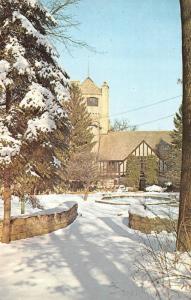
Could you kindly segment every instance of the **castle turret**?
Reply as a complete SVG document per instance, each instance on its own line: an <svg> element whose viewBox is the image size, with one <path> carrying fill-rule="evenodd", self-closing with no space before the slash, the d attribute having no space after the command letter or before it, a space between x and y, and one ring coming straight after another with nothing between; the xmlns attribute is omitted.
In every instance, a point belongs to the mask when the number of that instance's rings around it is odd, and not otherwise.
<svg viewBox="0 0 191 300"><path fill-rule="evenodd" d="M101 89L102 91L102 97L100 107L100 119L101 133L103 134L107 134L109 130L109 87L107 83L108 82L104 82Z"/></svg>

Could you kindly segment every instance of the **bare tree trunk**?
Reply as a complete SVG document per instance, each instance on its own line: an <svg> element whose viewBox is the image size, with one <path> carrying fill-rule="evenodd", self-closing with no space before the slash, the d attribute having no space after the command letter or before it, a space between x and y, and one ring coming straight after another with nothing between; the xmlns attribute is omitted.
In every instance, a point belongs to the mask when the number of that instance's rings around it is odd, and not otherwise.
<svg viewBox="0 0 191 300"><path fill-rule="evenodd" d="M83 200L86 201L87 201L89 193L90 185L90 183L86 183L84 187L84 193Z"/></svg>
<svg viewBox="0 0 191 300"><path fill-rule="evenodd" d="M3 185L4 189L3 193L4 209L3 229L2 234L2 243L9 243L10 241L10 227L11 209L11 199L10 180L10 171L9 169L5 169L4 172Z"/></svg>
<svg viewBox="0 0 191 300"><path fill-rule="evenodd" d="M87 190L85 190L83 198L83 199L85 202L88 198L89 191Z"/></svg>
<svg viewBox="0 0 191 300"><path fill-rule="evenodd" d="M25 214L25 197L22 195L20 198L21 212L21 214Z"/></svg>
<svg viewBox="0 0 191 300"><path fill-rule="evenodd" d="M182 50L183 72L183 135L182 158L181 182L180 193L180 200L179 215L177 237L177 250L182 251L187 251L191 250L191 0L180 0L181 17L182 27Z"/></svg>

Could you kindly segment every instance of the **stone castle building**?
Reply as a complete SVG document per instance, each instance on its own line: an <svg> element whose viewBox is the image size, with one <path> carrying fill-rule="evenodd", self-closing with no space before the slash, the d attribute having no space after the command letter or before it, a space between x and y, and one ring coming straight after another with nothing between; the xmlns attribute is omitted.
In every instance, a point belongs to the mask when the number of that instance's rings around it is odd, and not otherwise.
<svg viewBox="0 0 191 300"><path fill-rule="evenodd" d="M101 135L105 135L108 134L110 125L109 122L109 87L108 85L105 81L100 88L93 81L90 77L87 77L81 84L80 81L74 81L74 83L78 84L80 88L85 102L87 106L87 110L90 114L92 119L92 124L91 124L93 135L94 133L94 140L96 143L94 147L94 152L99 152L100 139Z"/></svg>
<svg viewBox="0 0 191 300"><path fill-rule="evenodd" d="M169 131L133 131L113 132L110 130L109 113L109 86L105 81L101 87L97 86L89 76L81 83L77 82L81 88L82 94L87 105L87 109L92 117L92 129L95 137L96 145L95 150L98 154L100 174L103 179L119 179L125 176L127 169L127 163L128 157L132 155L138 157L140 160L141 168L140 181L144 179L144 162L146 157L151 156L155 156L158 162L160 178L164 177L166 169L165 161L163 159L161 153L168 149L171 139Z"/></svg>

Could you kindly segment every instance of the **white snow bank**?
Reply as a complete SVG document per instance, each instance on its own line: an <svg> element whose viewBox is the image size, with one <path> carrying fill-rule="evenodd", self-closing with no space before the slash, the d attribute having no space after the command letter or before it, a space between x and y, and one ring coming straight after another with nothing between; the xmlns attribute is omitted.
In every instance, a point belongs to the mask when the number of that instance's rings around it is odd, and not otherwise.
<svg viewBox="0 0 191 300"><path fill-rule="evenodd" d="M153 218L160 217L158 218L176 219L174 220L178 219L178 207L164 206L160 205L140 205L134 204L129 206L129 213L137 215L143 217Z"/></svg>
<svg viewBox="0 0 191 300"><path fill-rule="evenodd" d="M142 258L138 263L139 267L139 272L136 273L135 278L136 281L147 290L153 287L153 282L155 282L155 287L161 299L190 299L191 283L191 274L190 270L191 264L191 253L182 253L174 252L174 250L170 251L172 246L172 242L168 235L166 236L166 240L160 240L160 235L157 235L155 244L150 243L147 247L147 251ZM173 244L175 245L175 236ZM156 246L158 246L158 250L156 250Z"/></svg>
<svg viewBox="0 0 191 300"><path fill-rule="evenodd" d="M148 192L162 192L165 190L161 187L156 185L151 185L153 186L148 186L145 190Z"/></svg>
<svg viewBox="0 0 191 300"><path fill-rule="evenodd" d="M20 215L19 218L28 218L30 216L47 215L58 213L63 213L61 212L67 211L73 207L73 206L77 204L77 202L72 201L68 201L63 203L61 203L63 204L57 207L51 208L53 209L49 209L39 210L38 208L38 212L35 208L36 212L35 212L28 214Z"/></svg>
<svg viewBox="0 0 191 300"><path fill-rule="evenodd" d="M88 200L84 201L81 195L44 195L38 196L39 201L46 208L50 208L59 207L62 203L73 201L78 202L80 215L73 224L68 227L43 236L17 241L8 245L0 244L0 263L1 267L0 278L0 291L1 299L5 300L20 299L26 298L29 300L39 299L39 295L48 300L95 300L99 299L122 300L132 299L133 300L151 300L156 299L156 291L151 283L147 286L148 280L144 273L138 279L134 277L139 273L137 269L137 263L139 260L143 266L145 263L145 258L148 252L145 248L145 243L148 243L148 237L141 233L137 234L127 226L128 206L113 206L106 204L95 203L95 200L101 199L102 194L90 194ZM170 250L176 246L171 234L162 233L159 235L149 235L149 244L158 249L158 239L169 238ZM187 299L179 284L179 290L177 295L170 299L177 300ZM152 264L148 274L153 278L155 269ZM169 293L174 292L169 288Z"/></svg>
<svg viewBox="0 0 191 300"><path fill-rule="evenodd" d="M143 216L148 216L153 218L157 215L164 218L168 218L169 214L174 219L176 219L178 214L178 207L169 207L168 200L166 204L163 198L159 199L150 198L132 197L127 197L126 199L120 198L113 199L107 201L114 203L112 204L119 203L122 205L112 205L104 203L96 203L96 201L101 201L103 196L102 193L89 194L87 202L83 200L83 195L75 194L58 194L42 195L38 195L37 198L40 204L45 210L49 209L53 209L62 208L70 201L78 203L78 210L81 215L82 213L91 218L104 217L120 215L121 216L128 217L128 213L129 209L133 212L138 213ZM12 216L16 216L20 215L20 203L18 197L12 197ZM26 206L26 214L32 214L40 211L43 209L33 208L27 201ZM0 197L0 218L3 214L3 203ZM148 209L144 211L144 206L148 207Z"/></svg>
<svg viewBox="0 0 191 300"><path fill-rule="evenodd" d="M51 209L48 209L42 210L37 213L31 214L34 215L44 215L49 214L58 213L69 210L70 209L75 205L78 203L75 201L67 201L65 202L64 202L58 206L55 207Z"/></svg>

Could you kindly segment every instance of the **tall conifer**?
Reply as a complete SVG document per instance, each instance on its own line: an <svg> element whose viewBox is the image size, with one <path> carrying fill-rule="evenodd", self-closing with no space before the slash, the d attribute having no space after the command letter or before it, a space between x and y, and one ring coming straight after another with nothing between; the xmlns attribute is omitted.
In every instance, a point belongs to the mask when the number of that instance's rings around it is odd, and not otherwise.
<svg viewBox="0 0 191 300"><path fill-rule="evenodd" d="M182 105L181 105L178 111L175 115L174 120L174 129L171 134L172 142L165 154L164 158L166 162L167 170L165 175L168 181L172 182L173 186L177 189L181 188L180 187L181 166L182 152Z"/></svg>
<svg viewBox="0 0 191 300"><path fill-rule="evenodd" d="M93 146L92 120L90 115L87 110L86 105L79 87L77 84L72 83L70 89L70 96L69 101L65 102L64 106L66 110L71 124L70 147L71 151L81 151L85 149L83 148L88 148L91 150Z"/></svg>
<svg viewBox="0 0 191 300"><path fill-rule="evenodd" d="M4 189L3 200L4 198L4 219L3 242L9 242L10 228L10 204L11 188L17 185L23 174L27 177L32 177L43 182L50 179L55 175L61 163L59 159L60 151L66 148L68 129L68 120L62 106L62 102L68 95L68 75L58 66L56 58L57 54L55 50L46 38L46 28L55 26L56 22L46 10L39 4L37 0L0 0L0 24L1 28L0 35L0 114L0 162L2 178Z"/></svg>
<svg viewBox="0 0 191 300"><path fill-rule="evenodd" d="M178 112L175 114L174 121L174 125L175 127L171 135L172 137L172 142L175 147L179 150L183 149L182 148L182 129L183 131L182 124L182 105L181 105Z"/></svg>
<svg viewBox="0 0 191 300"><path fill-rule="evenodd" d="M78 85L73 83L70 88L70 96L69 101L66 101L64 106L68 114L69 119L71 123L70 148L70 156L68 161L67 168L66 179L70 181L74 181L80 183L85 189L87 194L91 183L94 183L97 179L97 167L96 156L92 153L92 149L94 145L93 139L92 126L93 126L91 117L87 110L86 104L84 99L83 99L81 91Z"/></svg>

